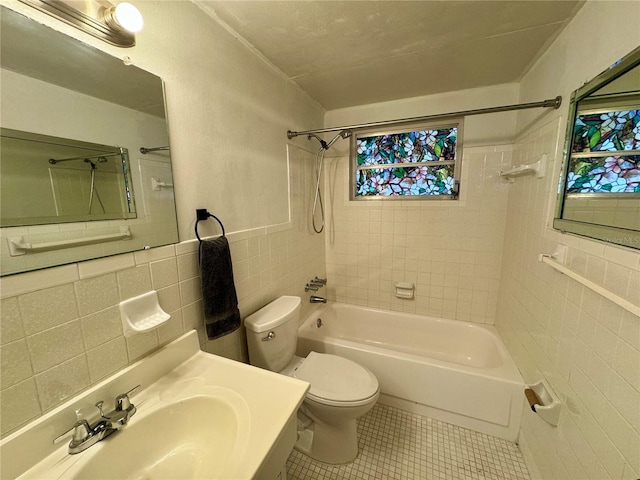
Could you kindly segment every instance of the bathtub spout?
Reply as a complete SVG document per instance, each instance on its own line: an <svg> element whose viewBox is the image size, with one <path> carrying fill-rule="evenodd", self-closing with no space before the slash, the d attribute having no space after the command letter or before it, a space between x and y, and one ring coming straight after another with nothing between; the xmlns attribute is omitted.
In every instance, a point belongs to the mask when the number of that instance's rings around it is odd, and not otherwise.
<svg viewBox="0 0 640 480"><path fill-rule="evenodd" d="M327 302L326 298L321 297L313 295L310 298L310 303L327 303Z"/></svg>

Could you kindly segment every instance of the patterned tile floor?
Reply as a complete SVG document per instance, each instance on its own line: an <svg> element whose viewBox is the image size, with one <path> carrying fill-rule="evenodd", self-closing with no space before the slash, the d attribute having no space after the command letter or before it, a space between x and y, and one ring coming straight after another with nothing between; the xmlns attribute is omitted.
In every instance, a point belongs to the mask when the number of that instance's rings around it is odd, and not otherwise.
<svg viewBox="0 0 640 480"><path fill-rule="evenodd" d="M377 403L370 412L358 421L359 455L352 464L335 466L318 462L294 450L287 461L287 480L336 480L340 479L421 480L529 480L529 474L517 444Z"/></svg>

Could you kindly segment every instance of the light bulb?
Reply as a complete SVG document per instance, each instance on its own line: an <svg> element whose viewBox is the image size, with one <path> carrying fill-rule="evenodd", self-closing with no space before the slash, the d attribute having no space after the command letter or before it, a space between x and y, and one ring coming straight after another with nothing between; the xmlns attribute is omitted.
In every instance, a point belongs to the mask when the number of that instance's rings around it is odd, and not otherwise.
<svg viewBox="0 0 640 480"><path fill-rule="evenodd" d="M121 2L115 7L115 11L113 13L113 17L118 24L124 29L132 33L136 33L142 30L144 23L143 17L138 9L133 5L127 2Z"/></svg>

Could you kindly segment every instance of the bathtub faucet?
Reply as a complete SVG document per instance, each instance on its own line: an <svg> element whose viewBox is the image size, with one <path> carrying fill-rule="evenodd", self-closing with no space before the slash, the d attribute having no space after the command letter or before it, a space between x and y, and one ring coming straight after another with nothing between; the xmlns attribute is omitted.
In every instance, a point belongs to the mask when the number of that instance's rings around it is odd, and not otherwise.
<svg viewBox="0 0 640 480"><path fill-rule="evenodd" d="M310 298L310 303L327 303L327 302L326 298L321 297L313 295Z"/></svg>
<svg viewBox="0 0 640 480"><path fill-rule="evenodd" d="M307 292L311 290L313 291L317 291L325 286L327 282L327 279L321 279L316 276L316 277L308 282L305 286L305 292Z"/></svg>

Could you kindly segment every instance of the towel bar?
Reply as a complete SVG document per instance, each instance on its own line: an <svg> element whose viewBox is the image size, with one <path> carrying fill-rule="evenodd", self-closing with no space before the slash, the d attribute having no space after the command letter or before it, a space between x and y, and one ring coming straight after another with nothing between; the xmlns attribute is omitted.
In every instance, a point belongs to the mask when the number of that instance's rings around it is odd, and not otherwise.
<svg viewBox="0 0 640 480"><path fill-rule="evenodd" d="M196 209L196 213L195 234L199 242L203 242L202 241L198 233L198 223L202 220L207 220L208 218L212 218L216 220L220 226L222 231L222 236L225 236L225 230L224 226L218 217L210 213L205 209Z"/></svg>

